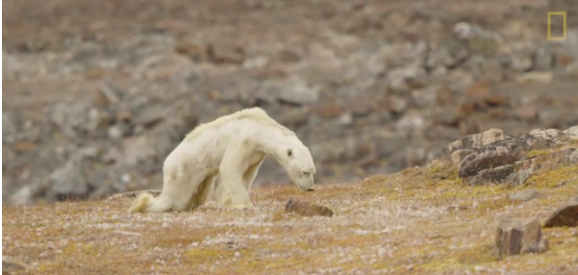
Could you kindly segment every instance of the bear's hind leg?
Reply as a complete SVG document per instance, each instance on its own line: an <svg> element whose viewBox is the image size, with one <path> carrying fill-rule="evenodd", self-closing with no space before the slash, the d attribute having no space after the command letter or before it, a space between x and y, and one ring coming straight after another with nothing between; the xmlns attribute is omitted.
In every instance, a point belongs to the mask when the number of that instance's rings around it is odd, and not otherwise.
<svg viewBox="0 0 578 275"><path fill-rule="evenodd" d="M177 211L184 211L188 208L192 198L196 196L197 193L204 178L197 175L190 175L186 173L180 175L168 182L160 197L164 197L165 199L169 199L172 203L172 210Z"/></svg>
<svg viewBox="0 0 578 275"><path fill-rule="evenodd" d="M190 200L190 204L189 209L191 210L195 209L203 204L207 201L207 199L213 190L215 176L210 176L201 182L201 183L197 192L195 192Z"/></svg>

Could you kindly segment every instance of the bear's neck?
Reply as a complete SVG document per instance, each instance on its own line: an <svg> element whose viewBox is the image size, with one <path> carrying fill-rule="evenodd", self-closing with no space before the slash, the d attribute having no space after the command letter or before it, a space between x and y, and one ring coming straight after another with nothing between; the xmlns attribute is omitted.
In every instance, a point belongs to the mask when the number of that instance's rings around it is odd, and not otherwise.
<svg viewBox="0 0 578 275"><path fill-rule="evenodd" d="M263 133L256 137L256 144L257 149L265 154L274 158L279 162L282 158L282 154L286 153L286 148L289 148L290 146L286 140L290 137L285 133L283 133L275 129L266 128L259 132Z"/></svg>

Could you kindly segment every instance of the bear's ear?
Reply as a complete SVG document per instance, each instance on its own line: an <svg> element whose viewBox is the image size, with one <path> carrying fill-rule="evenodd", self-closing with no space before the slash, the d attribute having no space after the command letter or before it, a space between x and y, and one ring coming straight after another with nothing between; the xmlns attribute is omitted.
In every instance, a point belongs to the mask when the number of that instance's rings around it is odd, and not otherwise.
<svg viewBox="0 0 578 275"><path fill-rule="evenodd" d="M290 149L287 149L287 155L288 157L292 157L293 156L293 152L292 149L288 148Z"/></svg>

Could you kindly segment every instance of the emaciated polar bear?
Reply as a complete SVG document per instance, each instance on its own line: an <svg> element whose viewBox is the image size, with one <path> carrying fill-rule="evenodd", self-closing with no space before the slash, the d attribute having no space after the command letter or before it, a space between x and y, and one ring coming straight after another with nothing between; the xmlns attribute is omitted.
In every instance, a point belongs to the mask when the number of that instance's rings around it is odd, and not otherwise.
<svg viewBox="0 0 578 275"><path fill-rule="evenodd" d="M271 156L284 168L293 182L303 190L313 191L315 167L310 151L298 138L295 133L269 117L263 109L256 107L241 110L196 127L166 158L163 165L163 189L159 197L155 198L149 194L142 194L134 201L129 210L130 213L141 212L160 212L192 210L203 204L214 189L217 201L220 205L230 208L238 208L253 207L248 194L259 169L266 156ZM218 176L219 184L214 188L214 180Z"/></svg>

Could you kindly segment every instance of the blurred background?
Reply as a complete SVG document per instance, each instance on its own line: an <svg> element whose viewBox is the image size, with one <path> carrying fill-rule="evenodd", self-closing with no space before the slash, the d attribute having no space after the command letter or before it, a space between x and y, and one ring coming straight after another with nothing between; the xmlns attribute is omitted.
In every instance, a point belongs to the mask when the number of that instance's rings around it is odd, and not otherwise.
<svg viewBox="0 0 578 275"><path fill-rule="evenodd" d="M199 123L251 106L260 106L279 122L294 130L312 152L317 166L318 184L354 182L373 174L395 172L407 167L424 164L435 157L446 144L463 136L498 127L515 136L536 128L567 128L578 123L578 0L384 0L380 1L312 0L170 0L157 1L147 0L4 0L3 5L3 101L2 105L3 203L12 204L98 198L118 192L162 187L162 161L189 131ZM567 40L547 41L547 11L567 11ZM256 185L285 184L289 181L279 166L269 158L260 170ZM562 17L552 17L552 35L562 36Z"/></svg>

